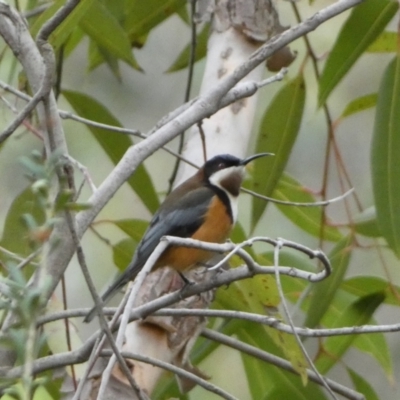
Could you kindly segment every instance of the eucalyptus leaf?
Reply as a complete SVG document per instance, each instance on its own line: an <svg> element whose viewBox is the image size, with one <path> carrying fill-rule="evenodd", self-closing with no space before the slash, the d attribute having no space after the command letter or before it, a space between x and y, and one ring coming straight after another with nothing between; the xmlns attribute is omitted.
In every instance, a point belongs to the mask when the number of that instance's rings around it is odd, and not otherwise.
<svg viewBox="0 0 400 400"><path fill-rule="evenodd" d="M351 368L347 367L347 370L355 388L358 392L363 394L367 400L379 400L379 399L369 382Z"/></svg>
<svg viewBox="0 0 400 400"><path fill-rule="evenodd" d="M339 242L332 251L329 256L332 268L332 274L323 281L315 283L313 289L305 323L306 327L313 328L318 325L325 313L331 305L332 300L341 284L349 264L351 253L351 246L353 239L351 236L347 236Z"/></svg>
<svg viewBox="0 0 400 400"><path fill-rule="evenodd" d="M96 2L88 11L80 21L79 25L88 35L93 40L110 54L125 61L134 68L141 69L133 56L129 39L127 34L116 18L115 18L101 2Z"/></svg>
<svg viewBox="0 0 400 400"><path fill-rule="evenodd" d="M150 31L168 17L177 12L186 4L186 0L149 0L145 1L139 0L133 0L129 2L129 6L126 10L124 25L125 30L128 34L130 41L133 45L139 46L143 45Z"/></svg>
<svg viewBox="0 0 400 400"><path fill-rule="evenodd" d="M337 328L345 326L358 326L368 323L376 310L382 303L384 301L385 295L381 291L361 298L349 305L335 322L331 328ZM324 374L328 372L344 354L353 343L357 336L358 335L346 335L344 336L333 336L326 339L323 343L323 347L324 351L320 351L315 364L320 372Z"/></svg>
<svg viewBox="0 0 400 400"><path fill-rule="evenodd" d="M340 118L344 118L352 115L359 112L366 110L370 108L375 107L377 99L377 94L375 93L370 93L372 94L365 95L357 98L348 103L341 115Z"/></svg>
<svg viewBox="0 0 400 400"><path fill-rule="evenodd" d="M305 96L306 90L303 76L301 74L287 83L276 95L264 114L259 130L256 143L256 153L267 152L275 153L273 157L265 157L258 160L254 165L253 178L253 190L265 196L270 196L275 188L278 181L282 174L288 160L299 130L304 110ZM253 230L260 219L266 207L267 203L263 200L253 197L251 226Z"/></svg>
<svg viewBox="0 0 400 400"><path fill-rule="evenodd" d="M371 150L371 164L373 189L378 226L381 233L395 254L400 257L400 164L399 150L400 148L400 120L399 116L400 104L400 57L396 56L389 64L384 73L379 89L375 121Z"/></svg>
<svg viewBox="0 0 400 400"><path fill-rule="evenodd" d="M368 47L367 52L374 53L389 53L397 51L398 41L398 36L397 32L389 31L385 31L380 34L372 44Z"/></svg>
<svg viewBox="0 0 400 400"><path fill-rule="evenodd" d="M67 100L80 116L99 122L120 127L121 125L117 119L111 113L111 112L96 100L88 95L77 92L69 91L64 91L62 93ZM89 126L88 128L94 136L114 164L118 163L126 151L132 144L131 140L126 136L95 127ZM137 168L135 173L129 178L127 182L137 194L149 210L153 213L157 210L160 204L154 186L146 169L143 164Z"/></svg>
<svg viewBox="0 0 400 400"><path fill-rule="evenodd" d="M207 50L207 45L209 34L210 27L209 24L206 24L197 36L196 41L195 57L194 58L195 62L199 61L206 56ZM166 72L173 72L178 71L185 68L189 65L191 49L191 44L190 42L178 56L171 66L170 66Z"/></svg>
<svg viewBox="0 0 400 400"><path fill-rule="evenodd" d="M291 222L306 232L316 237L320 237L322 232L323 234L324 240L334 241L336 242L342 239L342 235L336 227L325 224L323 231L321 230L322 212L322 206L314 206L308 207L292 205L281 205L277 202L276 206ZM283 173L273 193L273 198L279 200L288 202L309 203L314 203L317 201L312 194L304 188L302 184L288 174Z"/></svg>
<svg viewBox="0 0 400 400"><path fill-rule="evenodd" d="M324 104L332 91L343 78L363 53L381 33L398 10L398 3L390 0L367 0L362 3L353 9L349 17L343 26L331 51L325 64L319 83L319 105Z"/></svg>

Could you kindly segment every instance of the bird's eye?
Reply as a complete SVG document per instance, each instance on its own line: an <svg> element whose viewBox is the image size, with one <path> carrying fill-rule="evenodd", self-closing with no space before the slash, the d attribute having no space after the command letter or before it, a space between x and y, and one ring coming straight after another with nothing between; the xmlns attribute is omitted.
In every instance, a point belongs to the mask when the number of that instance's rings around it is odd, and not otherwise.
<svg viewBox="0 0 400 400"><path fill-rule="evenodd" d="M225 168L225 163L222 162L218 164L217 167L219 170Z"/></svg>

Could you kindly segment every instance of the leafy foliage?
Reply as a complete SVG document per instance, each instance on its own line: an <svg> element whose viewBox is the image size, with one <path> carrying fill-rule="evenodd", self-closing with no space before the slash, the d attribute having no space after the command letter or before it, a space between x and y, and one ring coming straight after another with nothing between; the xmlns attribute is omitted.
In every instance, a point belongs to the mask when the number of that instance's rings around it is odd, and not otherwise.
<svg viewBox="0 0 400 400"><path fill-rule="evenodd" d="M230 238L235 242L243 242L256 230L262 232L265 220L300 229L300 243L309 241L329 254L333 272L324 282L313 283L286 276L281 277L285 299L280 298L277 282L272 275L255 276L218 290L213 305L215 310L228 309L272 317L287 323L282 309L283 301L289 301L296 325L300 319L307 328L337 328L379 323L379 308L400 306L400 287L390 276L396 276L400 254L400 118L400 59L398 45L399 33L391 31L389 23L398 12L398 2L391 0L366 0L348 15L336 38L330 34L331 48L323 48L329 56L321 62L310 48L300 50L299 64L290 68L289 79L285 80L267 106L261 105L263 112L254 140L255 152L273 152L275 157L262 158L255 163L246 185L261 195L288 202L310 203L327 198L327 193L353 184L347 163L357 163L357 157L370 151L369 170L363 172L367 181L372 181L372 197L356 186L356 192L339 204L328 208L276 204L254 197L246 211L249 222L244 218L236 226ZM58 243L49 240L59 215L67 211L79 212L91 205L78 202L62 183L54 193L55 175L68 164L56 154L53 159L44 160L40 151L22 160L27 178L25 189L13 194L7 204L0 240L1 292L0 308L2 325L12 310L21 320L5 335L0 335L0 345L16 350L18 365L25 365L28 356L37 357L71 351L70 344L66 344L64 326L72 330L73 348L82 345L73 324L53 323L41 331L36 328L37 317L46 312L42 299L47 283L44 278L39 290L30 290L29 281L40 266L45 266L46 256ZM87 71L88 80L102 76L105 65L118 80L117 85L127 84L124 71L142 76L148 72L138 61L140 52L145 52L153 29L164 29L164 23L173 15L179 23L190 21L186 0L82 0L74 10L52 33L49 40L57 55L59 87L63 87L61 72L75 74L69 63L78 52L86 51L85 65L73 66ZM328 398L319 385L308 381L307 371L310 367L296 338L292 335L261 324L247 321L211 318L208 326L255 348L289 360L298 377L243 351L241 359L251 399L323 399ZM350 350L369 356L375 369L381 369L390 383L394 380L392 350L383 332L372 335L339 335L319 339L313 361L321 374L326 375L335 367L349 377L355 389L371 400L379 399L372 376L362 376L345 354ZM110 240L98 235L110 248L115 266L123 272L148 225L141 213L130 203L120 208L132 207L136 219L103 218L106 226L118 227L118 238ZM62 96L80 117L115 127L123 126L113 105L107 108L94 96L85 93L85 86L61 89ZM30 382L20 379L1 382L8 390L1 400L12 398L54 399L60 396L60 382L48 373L39 373ZM116 165L136 140L103 127L88 124L87 129L104 152L96 154L98 164L106 158ZM137 195L148 212L154 213L161 204L155 182L159 181L141 164L127 181L129 189ZM305 164L310 153L319 152L323 161L317 166L320 191L311 191L309 179L290 166L292 154L299 156L302 146L296 147L306 135L313 136L312 149L300 155ZM377 60L385 66L376 86L372 81L367 91L346 92L345 100L337 98L340 89L350 80L353 87L360 82L350 73L357 62L366 70L371 59ZM372 140L367 133L352 151L353 161L346 158L346 137L341 141L336 137L361 114L375 115ZM65 0L55 0L39 12L27 17L31 34L36 37L43 25L63 7ZM199 337L191 354L193 364L202 363L221 346L217 343ZM190 395L181 395L175 381L169 375L162 378L153 394L154 399L174 397L189 399ZM280 264L307 271L316 270L312 260L306 260L293 251L281 251ZM190 43L162 70L178 73L189 66ZM0 58L10 65L9 83L22 89L27 86L26 79L10 61L11 53L2 50ZM206 57L210 24L205 22L197 32L196 61ZM303 127L313 121L316 113L325 121L327 134L326 148L319 148L321 130L304 133ZM261 265L273 265L273 253L255 246L245 250ZM23 5L27 11L35 10L41 3L33 0ZM336 116L330 107L331 100L343 102ZM154 100L159 100L158 87L150 87ZM47 310L62 309L55 299ZM12 147L7 143L0 146L2 154ZM238 258L232 258L232 268L243 262ZM3 168L1 176L11 175L9 168ZM221 359L218 368L231 369ZM164 43L168 50L175 49L175 43ZM139 110L157 116L158 110ZM24 126L36 124L34 115ZM308 105L318 103L318 112ZM364 266L373 271L373 275L363 271ZM24 135L19 140L30 146ZM334 207L344 210L338 216ZM310 47L316 38L310 35ZM300 338L306 345L311 339ZM79 372L67 370L71 376Z"/></svg>

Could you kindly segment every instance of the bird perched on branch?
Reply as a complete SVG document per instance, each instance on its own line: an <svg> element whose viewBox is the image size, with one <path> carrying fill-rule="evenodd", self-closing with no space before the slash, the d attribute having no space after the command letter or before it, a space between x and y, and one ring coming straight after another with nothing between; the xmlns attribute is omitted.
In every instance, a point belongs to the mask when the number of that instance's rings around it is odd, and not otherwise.
<svg viewBox="0 0 400 400"><path fill-rule="evenodd" d="M109 301L123 285L134 279L158 244L161 238L167 235L215 243L223 243L228 237L236 221L237 213L237 201L244 174L245 167L250 161L263 156L270 155L270 153L261 153L243 159L227 154L216 156L209 160L190 178L181 184L168 195L152 219L148 228L140 242L132 259L127 268L105 292L102 296L103 303ZM195 248L171 246L165 250L152 269L168 266L176 270L181 274L190 268L208 261L213 257L212 252ZM90 322L97 312L94 307L85 318L85 322Z"/></svg>

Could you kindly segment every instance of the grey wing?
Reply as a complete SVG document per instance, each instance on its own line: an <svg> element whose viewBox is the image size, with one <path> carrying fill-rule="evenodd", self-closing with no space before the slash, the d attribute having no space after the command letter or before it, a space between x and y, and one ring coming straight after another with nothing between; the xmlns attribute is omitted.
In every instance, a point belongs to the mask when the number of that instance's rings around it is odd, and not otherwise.
<svg viewBox="0 0 400 400"><path fill-rule="evenodd" d="M143 238L139 244L131 264L134 269L140 269L154 250L162 237L168 235L180 237L190 237L202 224L212 198L215 195L211 188L202 187L195 190L191 191L169 207L160 210L153 218Z"/></svg>
<svg viewBox="0 0 400 400"><path fill-rule="evenodd" d="M203 221L214 193L211 188L201 187L190 192L175 202L165 201L164 204L154 216L138 247L132 260L128 267L104 293L102 296L103 301L107 302L121 287L134 278L141 269L158 244L161 238L166 235L181 237L189 237L199 228ZM96 314L95 307L86 315L85 322L90 322Z"/></svg>

